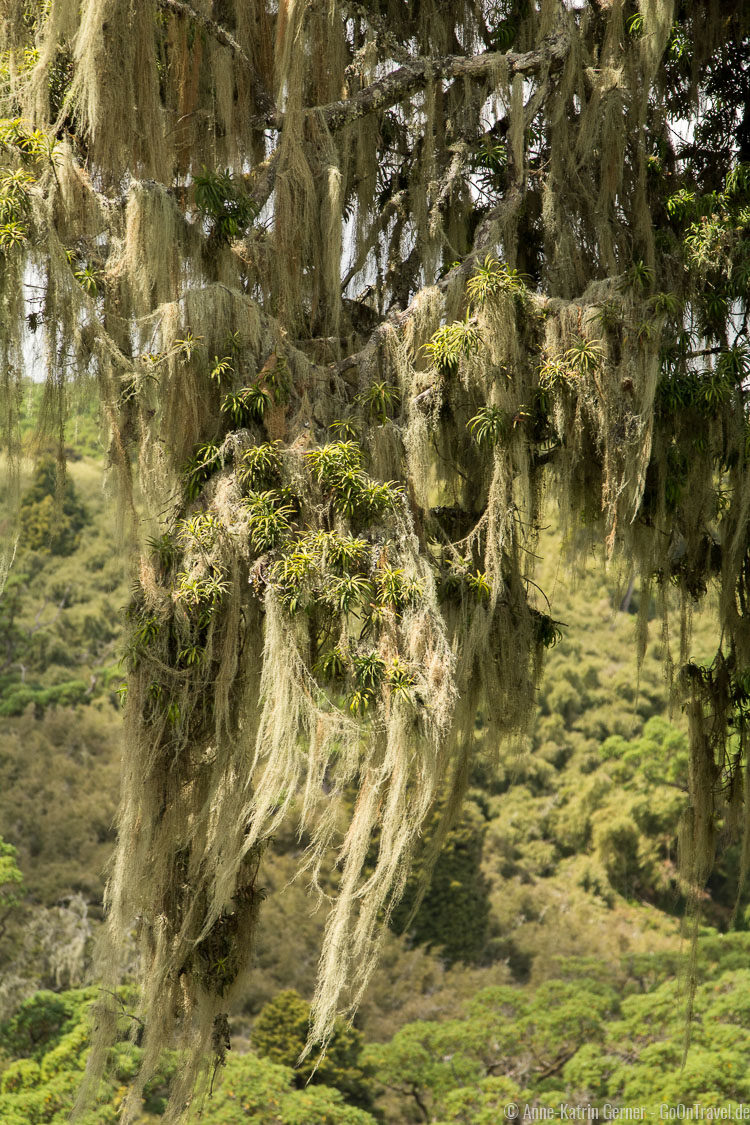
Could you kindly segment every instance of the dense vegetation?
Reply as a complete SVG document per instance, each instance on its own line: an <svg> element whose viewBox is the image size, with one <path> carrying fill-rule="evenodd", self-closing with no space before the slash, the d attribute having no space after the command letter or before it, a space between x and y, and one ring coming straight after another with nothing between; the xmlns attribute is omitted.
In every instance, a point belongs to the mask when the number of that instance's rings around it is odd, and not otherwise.
<svg viewBox="0 0 750 1125"><path fill-rule="evenodd" d="M299 843L292 832L281 834L260 875L268 895L260 925L256 964L232 1015L233 1044L204 1114L207 1124L362 1125L381 1114L387 1122L495 1122L506 1101L641 1104L691 1096L717 1106L745 1098L748 1016L743 1007L750 945L742 903L735 935L708 935L701 941L689 1067L681 1073L687 993L678 922L684 908L675 868L678 825L687 797L688 743L680 710L671 715L658 638L650 646L638 676L631 654L639 588L620 612L626 581L598 571L579 580L552 561L543 577L558 619L568 622L541 689L530 742L480 756L462 819L447 840L427 895L405 938L390 937L362 1009L359 1030L340 1029L307 1087L316 1059L297 1064L307 1031L322 921L299 883L283 888L296 867ZM127 589L94 439L71 433L68 492L87 517L71 555L55 554L54 528L49 542L19 547L11 588L19 635L40 624L26 646L25 668L9 667L0 695L0 831L6 839L0 859L0 947L3 999L0 1039L0 1118L12 1125L64 1122L81 1077L87 1042L85 1010L99 993L83 989L101 909L104 863L110 851L117 783L119 682L114 654ZM132 991L121 995L120 1035L136 1031L136 1042L119 1041L90 1122L112 1121L141 1056ZM705 914L724 931L734 910L738 848L728 851L713 880ZM158 1122L176 1061L167 1053L142 1096L143 1122ZM38 616L53 575L72 592L61 611ZM62 676L94 685L70 703L49 691ZM695 650L710 644L715 619L710 613L694 622ZM23 503L37 502L39 474L29 468ZM559 557L560 539L550 530L545 554ZM16 706L24 675L36 694ZM393 918L394 931L406 922L406 913ZM474 737L485 736L481 714Z"/></svg>
<svg viewBox="0 0 750 1125"><path fill-rule="evenodd" d="M611 965L590 957L560 959L554 976L535 988L498 986L480 989L453 1019L407 1023L388 1042L363 1046L359 1035L344 1027L334 1038L331 1051L309 1085L310 1066L295 1069L293 1060L306 1039L310 1008L296 993L284 992L260 1014L253 1037L254 1050L228 1056L219 1085L204 1104L202 1120L211 1125L375 1125L376 1119L399 1125L496 1125L509 1101L536 1107L580 1106L657 1107L700 1102L705 1110L736 1106L750 1097L746 1060L750 1044L749 935L738 934L728 938L707 937L700 945L700 968L694 1002L693 1036L686 1066L682 1068L685 1029L674 955L641 954ZM83 1071L90 1028L86 1015L96 991L36 992L0 1029L3 1070L0 1080L0 1111L4 1125L64 1125ZM107 1080L100 1087L86 1125L115 1125L124 1096L137 1071L142 1049L125 1037L128 1019L126 992L119 999L123 1014L117 1045L112 1050ZM157 1125L180 1059L165 1051L141 1098L140 1124Z"/></svg>

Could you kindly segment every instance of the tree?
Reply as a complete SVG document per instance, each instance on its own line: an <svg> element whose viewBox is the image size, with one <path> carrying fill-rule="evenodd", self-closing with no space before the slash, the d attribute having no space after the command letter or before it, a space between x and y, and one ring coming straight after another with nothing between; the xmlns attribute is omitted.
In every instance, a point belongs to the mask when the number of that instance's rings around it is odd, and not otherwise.
<svg viewBox="0 0 750 1125"><path fill-rule="evenodd" d="M70 1120L70 1112L85 1064L90 1035L89 1013L96 989L70 991L59 994L42 991L24 1002L12 1018L0 1026L0 1049L3 1053L3 1072L0 1081L0 1111L4 1125L63 1125ZM366 1111L347 1104L340 1090L319 1085L311 1089L295 1089L293 1070L248 1053L232 1059L227 1066L226 1082L207 1107L202 1119L209 1125L340 1125L375 1125L375 1119ZM83 1125L114 1125L120 1118L119 1107L126 1089L138 1071L142 1049L127 1039L129 995L118 995L121 1016L118 1032L112 1047L109 1078L96 1091L90 1111L82 1117ZM164 1111L168 1090L180 1063L173 1052L163 1051L141 1098L141 1112L156 1121Z"/></svg>
<svg viewBox="0 0 750 1125"><path fill-rule="evenodd" d="M23 875L17 865L15 847L7 843L0 836L0 941L6 937L9 922L18 912L24 897L24 884Z"/></svg>
<svg viewBox="0 0 750 1125"><path fill-rule="evenodd" d="M31 486L25 490L20 502L20 530L24 546L31 550L47 549L54 555L70 555L75 549L82 529L86 522L86 512L77 495L72 480L64 481L62 497L56 502L56 467L51 457L41 459L37 466Z"/></svg>
<svg viewBox="0 0 750 1125"><path fill-rule="evenodd" d="M183 0L5 0L0 248L5 432L13 465L21 373L32 333L44 340L48 391L43 414L62 435L68 379L92 380L100 390L125 510L152 523L129 612L127 748L109 916L114 941L138 917L143 955L144 1083L172 1029L197 1048L173 1095L173 1108L188 1104L202 1048L222 1055L228 1003L251 951L261 852L292 807L313 840L303 865L318 885L326 856L336 850L338 881L322 956L312 1035L327 1039L347 981L355 1004L371 971L378 934L401 896L422 823L439 801L444 814L432 838L434 860L469 779L477 709L495 735L525 728L544 654L560 634L531 575L545 488L556 498L564 521L641 575L641 653L652 591L667 620L672 585L682 604L681 674L691 725L691 805L684 830L684 871L694 904L713 860L717 819L741 805L750 665L747 283L750 272L750 125L745 7L739 0L687 3L670 0L409 0L191 4ZM714 581L720 590L721 642L710 666L687 661L688 610ZM107 1019L103 1011L94 1059L104 1059ZM136 1082L125 1116L140 1104Z"/></svg>
<svg viewBox="0 0 750 1125"><path fill-rule="evenodd" d="M307 1056L300 1062L307 1042L310 1022L310 1005L294 990L285 990L277 995L263 1007L253 1026L252 1043L257 1054L273 1062L294 1069L296 1086L304 1088L311 1084L323 1084L339 1090L350 1103L366 1110L372 1109L372 1085L368 1069L362 1065L361 1056L364 1042L361 1032L339 1020L324 1054L311 1058Z"/></svg>

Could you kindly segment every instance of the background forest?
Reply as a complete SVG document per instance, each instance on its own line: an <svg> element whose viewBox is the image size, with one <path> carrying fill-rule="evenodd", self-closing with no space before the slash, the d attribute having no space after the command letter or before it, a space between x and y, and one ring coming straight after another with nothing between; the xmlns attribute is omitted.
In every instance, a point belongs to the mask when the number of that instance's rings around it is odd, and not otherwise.
<svg viewBox="0 0 750 1125"><path fill-rule="evenodd" d="M305 841L281 833L260 874L266 893L255 962L231 1021L232 1050L203 1115L208 1125L363 1125L372 1121L495 1124L512 1098L537 1106L575 1103L636 1105L697 1099L709 1106L750 1099L750 972L747 897L736 907L739 849L727 848L705 893L688 1061L682 1072L688 989L676 864L678 824L686 802L688 756L683 714L670 710L661 619L655 619L640 675L634 666L633 639L640 594L627 573L609 572L593 557L586 574L574 575L560 560L561 537L551 522L542 535L540 578L555 618L568 626L550 657L530 737L498 752L478 717L474 736L481 747L462 818L438 861L427 896L405 934L410 892L394 917L386 947L353 1029L340 1025L322 1064L296 1062L305 1039L324 919L300 882L290 883ZM0 606L0 949L2 980L0 1018L0 1120L6 1125L64 1122L80 1079L87 1047L91 955L101 917L105 865L111 853L119 771L122 608L128 595L122 550L106 485L97 418L90 408L75 410L68 429L68 477L61 496L52 460L28 461L22 498L22 540ZM121 992L122 1036L89 1124L112 1122L139 1062L138 1032L127 987ZM158 1121L179 1059L169 1051L143 1094L143 1122ZM694 620L693 651L699 661L715 640L715 617L710 608ZM32 415L36 388L27 387L25 412Z"/></svg>

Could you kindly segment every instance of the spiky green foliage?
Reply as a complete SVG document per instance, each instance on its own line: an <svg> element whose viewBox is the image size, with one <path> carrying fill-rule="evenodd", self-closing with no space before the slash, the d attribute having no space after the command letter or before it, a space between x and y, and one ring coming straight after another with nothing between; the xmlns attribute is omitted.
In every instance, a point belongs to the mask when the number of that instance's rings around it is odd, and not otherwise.
<svg viewBox="0 0 750 1125"><path fill-rule="evenodd" d="M195 1049L173 1093L172 1118L189 1102L201 1052L221 1044L227 1006L251 955L262 850L288 813L311 835L305 865L318 885L324 855L337 849L339 877L322 955L312 1035L326 1039L348 980L355 1004L371 970L380 928L399 900L424 818L442 800L433 860L468 783L477 708L501 735L525 729L544 655L558 631L530 577L543 489L551 481L568 531L584 525L641 572L644 648L650 591L676 586L683 603L682 679L692 726L691 807L685 824L684 873L694 904L711 864L723 806L739 822L747 738L742 674L750 659L748 536L750 504L745 300L749 261L747 131L737 79L748 52L743 4L590 5L491 3L331 5L236 3L197 8L177 1L59 0L40 6L12 1L3 5L0 362L9 469L17 467L18 392L32 329L44 348L49 390L42 415L58 438L64 431L67 386L74 373L95 374L112 437L110 455L132 525L173 548L143 551L129 614L127 756L108 911L113 942L138 918L146 1025L141 1082L174 1029ZM721 637L718 656L698 670L688 663L689 606L718 583ZM112 1017L103 1005L90 1075L103 1060ZM347 827L337 814L353 786L358 795ZM137 1082L123 1115L140 1105Z"/></svg>

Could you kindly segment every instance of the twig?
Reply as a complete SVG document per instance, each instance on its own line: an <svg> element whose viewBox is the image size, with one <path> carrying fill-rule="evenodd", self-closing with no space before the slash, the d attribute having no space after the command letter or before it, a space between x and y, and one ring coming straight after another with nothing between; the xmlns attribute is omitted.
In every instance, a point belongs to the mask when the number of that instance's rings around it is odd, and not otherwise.
<svg viewBox="0 0 750 1125"><path fill-rule="evenodd" d="M133 1013L127 1011L121 998L114 992L101 986L100 985L99 991L107 994L113 997L120 1006L123 1013L127 1017L137 1023L143 1028L145 1028L145 1024L143 1020Z"/></svg>

